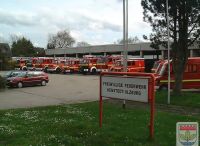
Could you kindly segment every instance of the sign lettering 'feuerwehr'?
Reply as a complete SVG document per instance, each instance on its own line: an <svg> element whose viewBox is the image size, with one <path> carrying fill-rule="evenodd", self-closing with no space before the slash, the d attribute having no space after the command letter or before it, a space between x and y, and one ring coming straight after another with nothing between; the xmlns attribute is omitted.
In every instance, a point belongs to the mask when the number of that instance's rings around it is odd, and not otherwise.
<svg viewBox="0 0 200 146"><path fill-rule="evenodd" d="M114 76L116 77L110 76L102 76L101 83L102 90L101 93L103 97L117 98L122 99L138 101L143 102L148 102L148 78L138 78L122 77Z"/></svg>

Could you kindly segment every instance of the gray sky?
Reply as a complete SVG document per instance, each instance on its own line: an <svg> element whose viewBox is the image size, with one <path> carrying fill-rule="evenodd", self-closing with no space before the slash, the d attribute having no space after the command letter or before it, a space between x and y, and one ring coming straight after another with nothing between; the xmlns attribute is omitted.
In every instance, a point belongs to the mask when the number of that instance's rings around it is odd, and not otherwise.
<svg viewBox="0 0 200 146"><path fill-rule="evenodd" d="M9 41L9 37L11 34L22 35L28 38L32 41L35 46L46 47L47 42L48 38L48 34L55 33L60 30L67 29L71 30L71 35L78 41L85 41L93 45L106 44L112 43L118 39L122 38L123 34L123 29L122 0L5 0L1 1L0 14L0 36ZM141 4L141 0L129 0L129 36L138 36L142 41L142 34L148 35L151 31L149 24L143 22L143 17Z"/></svg>

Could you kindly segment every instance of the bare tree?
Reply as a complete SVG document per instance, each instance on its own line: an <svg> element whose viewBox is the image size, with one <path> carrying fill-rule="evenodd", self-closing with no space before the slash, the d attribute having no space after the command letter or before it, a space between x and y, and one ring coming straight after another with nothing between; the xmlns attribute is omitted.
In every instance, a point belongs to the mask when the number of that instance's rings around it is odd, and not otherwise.
<svg viewBox="0 0 200 146"><path fill-rule="evenodd" d="M50 34L48 38L48 43L47 48L63 48L70 47L75 43L75 39L73 38L68 30L62 30L58 32L56 33L58 34Z"/></svg>

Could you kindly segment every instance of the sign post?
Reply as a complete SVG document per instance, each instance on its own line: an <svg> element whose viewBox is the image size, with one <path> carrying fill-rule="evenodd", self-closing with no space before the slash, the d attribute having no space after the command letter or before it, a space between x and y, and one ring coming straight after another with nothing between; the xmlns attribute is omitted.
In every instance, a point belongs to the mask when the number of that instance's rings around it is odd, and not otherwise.
<svg viewBox="0 0 200 146"><path fill-rule="evenodd" d="M120 72L114 72L110 73L108 72L102 72L100 76L100 87L99 108L99 126L102 127L103 113L103 97L114 99L130 100L140 102L149 103L150 105L150 121L149 126L150 138L154 138L154 122L155 102L155 98L154 100L155 93L154 89L155 85L155 80L153 75L152 74L144 73L140 73Z"/></svg>

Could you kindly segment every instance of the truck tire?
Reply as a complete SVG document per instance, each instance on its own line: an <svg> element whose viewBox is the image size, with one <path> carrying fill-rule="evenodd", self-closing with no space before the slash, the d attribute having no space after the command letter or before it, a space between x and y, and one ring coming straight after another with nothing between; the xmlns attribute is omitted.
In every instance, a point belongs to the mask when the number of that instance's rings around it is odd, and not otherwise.
<svg viewBox="0 0 200 146"><path fill-rule="evenodd" d="M97 73L96 69L94 68L93 68L91 73L93 74L93 75Z"/></svg>
<svg viewBox="0 0 200 146"><path fill-rule="evenodd" d="M59 68L57 68L56 71L57 74L61 73L63 71Z"/></svg>
<svg viewBox="0 0 200 146"><path fill-rule="evenodd" d="M44 70L45 73L49 72L47 71L48 67L45 67Z"/></svg>

